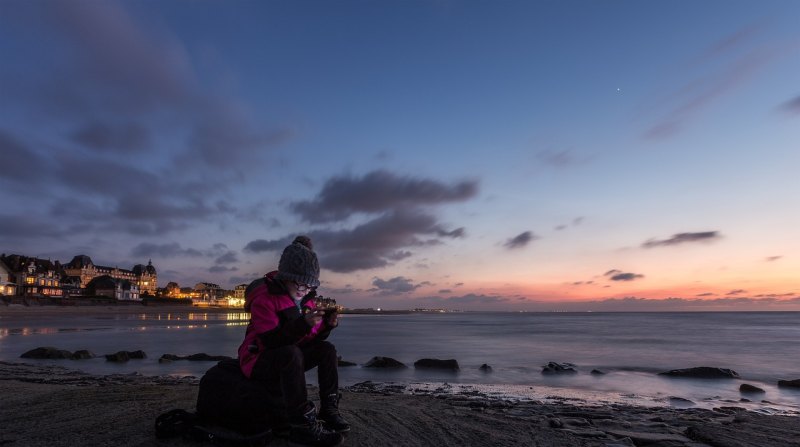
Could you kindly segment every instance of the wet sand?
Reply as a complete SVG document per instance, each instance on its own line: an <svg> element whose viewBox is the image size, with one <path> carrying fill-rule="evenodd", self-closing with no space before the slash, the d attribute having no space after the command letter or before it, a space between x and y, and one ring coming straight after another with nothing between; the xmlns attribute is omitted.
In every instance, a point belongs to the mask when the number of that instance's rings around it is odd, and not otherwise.
<svg viewBox="0 0 800 447"><path fill-rule="evenodd" d="M599 405L567 399L546 402L493 399L479 393L453 393L441 388L413 395L386 384L364 383L343 390L342 413L353 427L345 442L349 446L649 446L661 447L698 446L800 446L800 417L765 415L734 407L722 407L711 410L617 405ZM0 446L190 446L203 444L181 439L156 440L153 421L160 414L173 408L194 409L198 390L198 378L191 377L123 375L95 376L55 366L37 366L20 363L0 362ZM286 446L286 440L276 439L269 445Z"/></svg>

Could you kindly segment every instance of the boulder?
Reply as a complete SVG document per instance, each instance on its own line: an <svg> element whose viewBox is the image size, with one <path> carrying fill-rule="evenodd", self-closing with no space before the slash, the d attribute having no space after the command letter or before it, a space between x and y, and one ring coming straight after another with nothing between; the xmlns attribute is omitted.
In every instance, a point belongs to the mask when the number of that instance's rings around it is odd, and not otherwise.
<svg viewBox="0 0 800 447"><path fill-rule="evenodd" d="M483 363L479 368L479 370L485 373L489 373L492 372L492 368L490 365Z"/></svg>
<svg viewBox="0 0 800 447"><path fill-rule="evenodd" d="M337 363L339 367L357 366L357 364L353 362L343 360L341 356L337 356Z"/></svg>
<svg viewBox="0 0 800 447"><path fill-rule="evenodd" d="M778 381L778 385L779 387L792 388L800 388L800 379L796 379L792 380L780 380Z"/></svg>
<svg viewBox="0 0 800 447"><path fill-rule="evenodd" d="M142 359L146 358L146 354L140 350L135 351L119 351L113 354L106 354L105 357L107 361L118 362L126 362L132 359Z"/></svg>
<svg viewBox="0 0 800 447"><path fill-rule="evenodd" d="M70 351L62 350L52 347L39 347L28 351L24 353L20 356L21 358L38 359L71 359L74 354Z"/></svg>
<svg viewBox="0 0 800 447"><path fill-rule="evenodd" d="M542 369L542 374L574 374L578 372L574 368L575 365L568 363L564 363L550 362Z"/></svg>
<svg viewBox="0 0 800 447"><path fill-rule="evenodd" d="M74 360L78 360L91 359L96 357L97 356L93 353L87 350L78 350L73 353L71 358Z"/></svg>
<svg viewBox="0 0 800 447"><path fill-rule="evenodd" d="M414 363L414 367L418 369L441 369L454 371L458 371L459 367L458 362L454 359L449 359L445 360L439 359L433 359L426 358L418 360Z"/></svg>
<svg viewBox="0 0 800 447"><path fill-rule="evenodd" d="M592 375L604 375L607 374L603 371L597 369L593 369L590 373Z"/></svg>
<svg viewBox="0 0 800 447"><path fill-rule="evenodd" d="M369 368L407 368L407 366L401 362L389 357L375 356L362 366Z"/></svg>
<svg viewBox="0 0 800 447"><path fill-rule="evenodd" d="M232 358L228 356L216 355L210 355L203 353L196 353L198 354L193 354L185 357L186 360L193 361L216 361L229 360Z"/></svg>
<svg viewBox="0 0 800 447"><path fill-rule="evenodd" d="M741 384L739 389L740 393L765 393L765 390L762 389L756 386L744 383L745 384Z"/></svg>
<svg viewBox="0 0 800 447"><path fill-rule="evenodd" d="M674 377L709 379L728 378L740 378L737 372L730 369L711 367L695 367L693 368L679 369L658 373L660 375Z"/></svg>

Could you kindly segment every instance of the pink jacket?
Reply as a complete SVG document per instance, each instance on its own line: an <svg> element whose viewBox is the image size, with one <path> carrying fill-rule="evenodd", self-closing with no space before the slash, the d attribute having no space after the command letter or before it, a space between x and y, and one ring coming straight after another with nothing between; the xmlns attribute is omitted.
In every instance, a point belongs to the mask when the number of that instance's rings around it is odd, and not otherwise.
<svg viewBox="0 0 800 447"><path fill-rule="evenodd" d="M261 278L252 282L246 290L245 310L251 313L250 321L247 327L244 340L240 346L238 352L240 366L243 374L249 378L260 353L267 349L272 349L292 344L303 345L315 339L324 340L330 334L330 329L323 321L312 328L306 322L297 306L292 298L278 281L274 279L278 271L273 271ZM311 309L315 306L313 300L309 300L304 304L305 308Z"/></svg>

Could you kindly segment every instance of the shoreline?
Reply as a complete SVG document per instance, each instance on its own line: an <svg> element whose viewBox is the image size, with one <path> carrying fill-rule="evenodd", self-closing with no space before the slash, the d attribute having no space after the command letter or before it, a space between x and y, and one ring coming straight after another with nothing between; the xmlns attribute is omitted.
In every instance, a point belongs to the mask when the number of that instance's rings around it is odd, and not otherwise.
<svg viewBox="0 0 800 447"><path fill-rule="evenodd" d="M550 446L636 446L675 447L730 446L734 447L777 446L800 446L800 417L761 414L732 406L711 409L631 406L619 403L588 403L575 398L566 397L543 400L511 400L491 397L477 390L464 389L456 392L446 386L430 389L417 389L413 395L392 384L366 382L343 389L342 412L354 427L343 445L366 446L397 444L406 446L525 445ZM195 377L143 376L135 374L91 375L56 366L40 366L18 363L0 362L0 393L3 397L0 419L5 422L0 441L3 445L64 447L78 445L155 446L191 446L197 443L180 439L156 440L154 433L154 420L159 414L175 408L194 411L199 379ZM316 401L316 389L309 387L309 396ZM269 445L284 446L286 441L278 439Z"/></svg>

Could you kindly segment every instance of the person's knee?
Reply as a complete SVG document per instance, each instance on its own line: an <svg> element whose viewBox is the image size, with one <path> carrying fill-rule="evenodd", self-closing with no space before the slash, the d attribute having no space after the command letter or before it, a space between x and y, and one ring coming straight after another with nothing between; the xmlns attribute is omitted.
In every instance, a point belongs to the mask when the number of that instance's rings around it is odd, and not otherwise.
<svg viewBox="0 0 800 447"><path fill-rule="evenodd" d="M271 353L275 361L281 365L290 366L290 365L302 367L304 357L302 351L295 345L289 345L277 348Z"/></svg>

